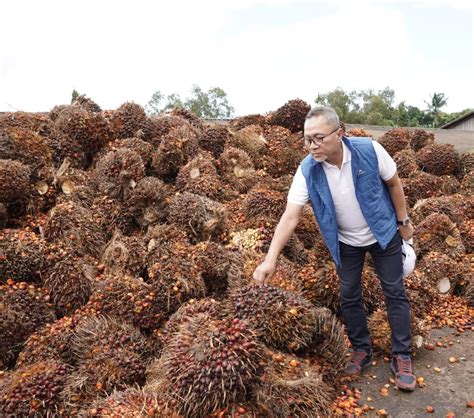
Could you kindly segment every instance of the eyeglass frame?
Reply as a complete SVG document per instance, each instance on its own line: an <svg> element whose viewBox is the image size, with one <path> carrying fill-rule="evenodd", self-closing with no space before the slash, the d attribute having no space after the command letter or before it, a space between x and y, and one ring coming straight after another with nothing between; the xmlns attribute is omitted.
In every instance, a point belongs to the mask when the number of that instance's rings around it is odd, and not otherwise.
<svg viewBox="0 0 474 418"><path fill-rule="evenodd" d="M308 137L304 137L304 145L307 147L311 146L311 144L318 145L318 146L322 144L323 144L325 138L331 135L341 128L339 126L331 132L325 135L319 135L315 137L314 136L309 139L306 138Z"/></svg>

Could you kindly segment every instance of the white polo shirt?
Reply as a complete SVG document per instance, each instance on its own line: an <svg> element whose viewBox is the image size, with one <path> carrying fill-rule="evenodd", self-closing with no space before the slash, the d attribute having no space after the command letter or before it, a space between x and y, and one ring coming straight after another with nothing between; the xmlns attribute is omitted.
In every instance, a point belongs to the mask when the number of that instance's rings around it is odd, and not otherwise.
<svg viewBox="0 0 474 418"><path fill-rule="evenodd" d="M351 151L343 142L343 161L340 169L336 166L323 161L322 166L326 175L329 187L335 207L338 230L338 239L344 243L353 246L365 246L377 242L369 227L362 213L358 202L355 193L351 167ZM309 196L306 182L300 165L295 174L287 199L287 202L305 206L309 201ZM384 148L378 143L373 140L373 144L378 162L380 176L384 181L388 180L394 176L396 172L396 164L392 158Z"/></svg>

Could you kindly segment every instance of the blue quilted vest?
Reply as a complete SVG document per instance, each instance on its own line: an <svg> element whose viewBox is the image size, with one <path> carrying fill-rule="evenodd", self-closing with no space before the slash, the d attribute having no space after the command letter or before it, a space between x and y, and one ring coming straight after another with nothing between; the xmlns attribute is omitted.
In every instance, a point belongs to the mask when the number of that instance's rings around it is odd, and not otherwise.
<svg viewBox="0 0 474 418"><path fill-rule="evenodd" d="M342 139L351 152L351 166L356 196L364 217L375 238L384 250L397 231L396 215L387 186L380 177L377 157L372 142L371 138L349 137L343 137ZM312 155L308 155L301 163L302 172L306 180L310 200L325 243L338 267L341 266L338 237L338 232L334 205L326 177L321 163L315 161Z"/></svg>

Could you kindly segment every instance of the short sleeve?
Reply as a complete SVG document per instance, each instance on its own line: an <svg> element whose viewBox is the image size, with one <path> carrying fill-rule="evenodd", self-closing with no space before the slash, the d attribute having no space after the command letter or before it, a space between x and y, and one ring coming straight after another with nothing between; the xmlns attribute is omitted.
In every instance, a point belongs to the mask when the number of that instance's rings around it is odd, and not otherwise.
<svg viewBox="0 0 474 418"><path fill-rule="evenodd" d="M306 181L303 174L300 166L299 166L294 176L292 184L288 193L287 199L288 203L292 203L304 206L309 200L309 196Z"/></svg>
<svg viewBox="0 0 474 418"><path fill-rule="evenodd" d="M378 162L380 177L385 181L391 179L395 174L397 169L395 161L393 159L380 143L373 141L374 150L375 150Z"/></svg>

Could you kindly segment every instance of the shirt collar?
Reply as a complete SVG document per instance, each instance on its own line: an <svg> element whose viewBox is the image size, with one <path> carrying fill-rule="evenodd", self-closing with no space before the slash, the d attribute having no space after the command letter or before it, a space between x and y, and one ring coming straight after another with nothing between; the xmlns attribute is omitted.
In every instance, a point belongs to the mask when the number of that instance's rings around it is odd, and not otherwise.
<svg viewBox="0 0 474 418"><path fill-rule="evenodd" d="M341 141L343 149L343 156L342 165L343 165L351 161L351 151L343 141ZM322 161L323 166L327 168L331 168L336 166L332 165L325 161Z"/></svg>

